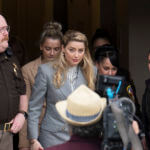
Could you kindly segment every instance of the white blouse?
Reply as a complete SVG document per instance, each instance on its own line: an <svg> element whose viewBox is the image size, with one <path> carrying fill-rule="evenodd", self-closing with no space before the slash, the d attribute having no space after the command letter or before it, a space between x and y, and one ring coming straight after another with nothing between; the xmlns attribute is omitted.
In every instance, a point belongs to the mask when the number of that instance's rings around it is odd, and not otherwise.
<svg viewBox="0 0 150 150"><path fill-rule="evenodd" d="M67 75L67 78L69 81L72 92L74 91L76 82L78 75L78 67L77 66L69 68Z"/></svg>

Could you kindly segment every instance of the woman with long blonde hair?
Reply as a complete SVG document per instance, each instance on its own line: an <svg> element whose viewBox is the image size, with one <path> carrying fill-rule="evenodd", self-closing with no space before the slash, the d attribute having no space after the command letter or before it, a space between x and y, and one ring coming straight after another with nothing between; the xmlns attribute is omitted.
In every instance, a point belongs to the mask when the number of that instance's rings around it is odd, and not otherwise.
<svg viewBox="0 0 150 150"><path fill-rule="evenodd" d="M90 88L94 90L95 80L95 75L93 63L89 53L87 37L82 33L78 31L70 30L65 33L63 40L62 50L58 58L53 64L49 63L41 65L38 70L38 71L32 91L32 93L29 104L28 130L28 135L32 145L31 146L33 150L37 150L46 148L55 145L63 143L70 138L67 124L64 121L59 115L56 110L55 106L56 102L66 99L74 90L82 84L86 85ZM40 114L43 102L46 96L46 100L47 106L45 115L41 125L40 134L38 134L38 121Z"/></svg>
<svg viewBox="0 0 150 150"><path fill-rule="evenodd" d="M54 64L54 68L56 69L56 72L54 76L54 84L56 87L60 87L60 84L61 86L63 80L62 79L62 75L64 74L66 78L66 73L68 69L69 69L71 64L66 61L65 54L65 48L67 47L68 43L72 41L76 42L80 42L84 44L85 48L84 53L82 60L78 63L78 66L80 66L82 70L86 80L87 80L87 84L89 88L94 89L94 83L95 85L93 78L94 80L93 64L89 51L87 38L86 37L85 35L77 31L71 30L68 30L64 36L63 51L60 55L60 58L58 59L58 63ZM75 53L73 52L72 52L70 53ZM73 51L72 49L71 51ZM74 66L73 64L72 66Z"/></svg>

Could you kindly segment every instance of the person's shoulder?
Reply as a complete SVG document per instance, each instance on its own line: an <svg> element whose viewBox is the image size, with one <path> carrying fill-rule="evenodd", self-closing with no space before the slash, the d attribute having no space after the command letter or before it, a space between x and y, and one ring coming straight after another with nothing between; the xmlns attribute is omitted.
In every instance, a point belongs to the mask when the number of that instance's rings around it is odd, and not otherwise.
<svg viewBox="0 0 150 150"><path fill-rule="evenodd" d="M5 52L4 51L6 58L7 56L8 60L16 63L19 64L19 63L16 56L15 56L10 48L7 48Z"/></svg>
<svg viewBox="0 0 150 150"><path fill-rule="evenodd" d="M31 68L35 65L40 65L41 63L41 57L39 57L29 62L22 67L24 69Z"/></svg>
<svg viewBox="0 0 150 150"><path fill-rule="evenodd" d="M47 62L49 63L41 64L38 69L41 73L42 71L43 73L48 75L49 76L54 73L54 69L53 66L51 62Z"/></svg>
<svg viewBox="0 0 150 150"><path fill-rule="evenodd" d="M117 75L122 76L124 76L126 79L126 81L130 81L131 80L131 76L129 71L128 70L123 68L119 68L118 73L117 71Z"/></svg>
<svg viewBox="0 0 150 150"><path fill-rule="evenodd" d="M21 68L17 58L16 57L13 53L10 53L12 52L8 50L5 54L6 54L7 58L7 60L13 65L11 66L19 70L20 73Z"/></svg>
<svg viewBox="0 0 150 150"><path fill-rule="evenodd" d="M26 64L27 65L29 65L37 63L41 63L41 57L39 57L35 59Z"/></svg>

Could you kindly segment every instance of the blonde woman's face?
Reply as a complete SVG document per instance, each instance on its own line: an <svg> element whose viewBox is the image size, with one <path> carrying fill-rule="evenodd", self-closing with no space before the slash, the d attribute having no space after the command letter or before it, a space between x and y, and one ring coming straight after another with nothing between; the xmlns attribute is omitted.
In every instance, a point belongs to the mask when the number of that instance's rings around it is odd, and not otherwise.
<svg viewBox="0 0 150 150"><path fill-rule="evenodd" d="M61 50L61 43L59 39L57 39L47 38L44 43L40 46L40 50L42 51L43 58L47 60L52 61L56 58L57 58Z"/></svg>
<svg viewBox="0 0 150 150"><path fill-rule="evenodd" d="M79 64L82 60L84 56L85 52L85 46L83 42L71 41L66 45L67 46L63 48L63 50L65 57L66 60L70 66L75 66Z"/></svg>

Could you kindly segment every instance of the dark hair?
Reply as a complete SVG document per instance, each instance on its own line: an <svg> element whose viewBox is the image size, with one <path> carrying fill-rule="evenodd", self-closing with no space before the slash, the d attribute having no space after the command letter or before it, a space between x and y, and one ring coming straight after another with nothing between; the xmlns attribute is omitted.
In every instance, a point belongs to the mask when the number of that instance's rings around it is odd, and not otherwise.
<svg viewBox="0 0 150 150"><path fill-rule="evenodd" d="M101 63L105 58L109 58L110 61L112 65L118 68L119 68L119 62L118 51L114 46L110 45L106 44L108 45L101 46L96 48L95 57L94 55L95 60L97 63Z"/></svg>
<svg viewBox="0 0 150 150"><path fill-rule="evenodd" d="M108 41L110 43L111 43L111 39L109 34L106 30L99 28L95 31L95 32L92 38L92 39L91 43L93 47L94 42L98 39L104 39Z"/></svg>
<svg viewBox="0 0 150 150"><path fill-rule="evenodd" d="M56 22L50 22L46 23L43 27L43 31L41 35L40 42L40 44L43 44L47 38L57 39L60 40L61 44L63 40L63 35L61 31L62 29L62 27L60 23Z"/></svg>
<svg viewBox="0 0 150 150"><path fill-rule="evenodd" d="M103 127L101 119L100 121L94 124L87 126L70 126L72 127L72 131L73 135L77 135L81 137L88 137L86 138L91 137L100 137L102 134L103 128L102 130Z"/></svg>

